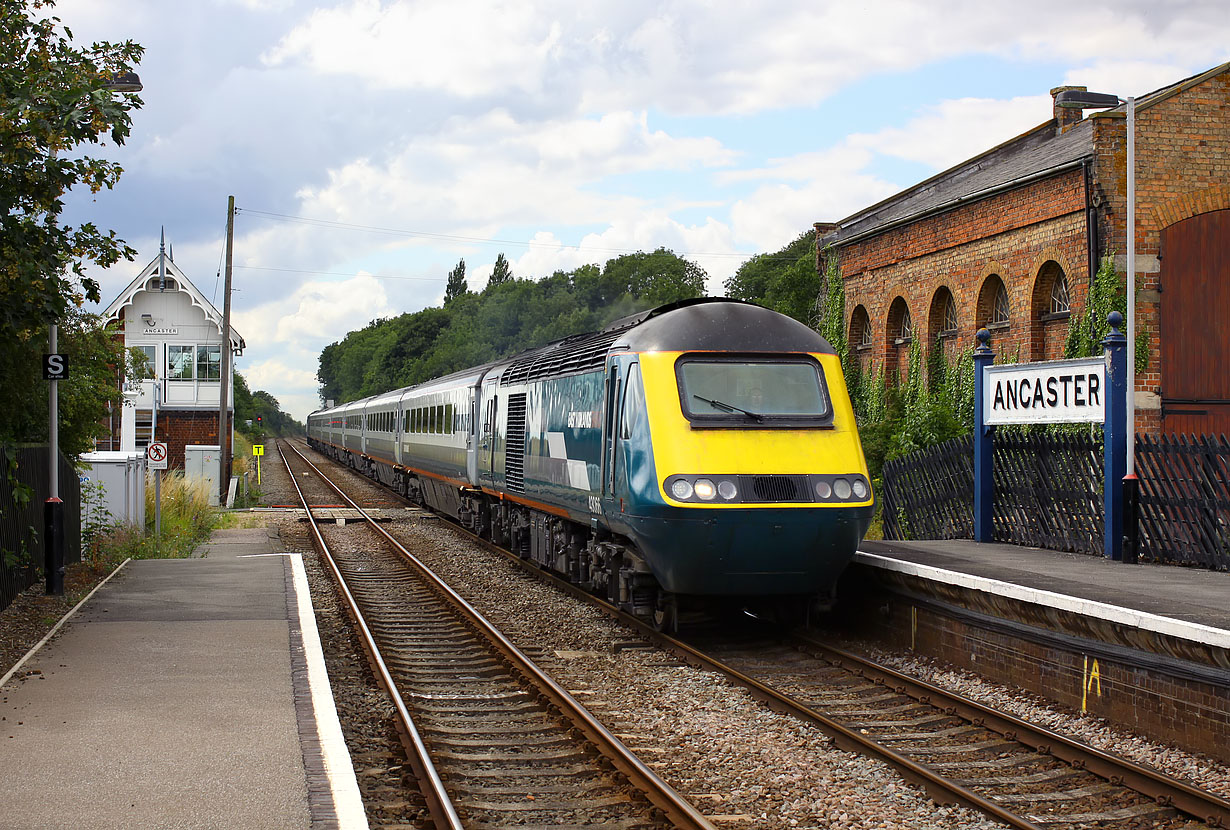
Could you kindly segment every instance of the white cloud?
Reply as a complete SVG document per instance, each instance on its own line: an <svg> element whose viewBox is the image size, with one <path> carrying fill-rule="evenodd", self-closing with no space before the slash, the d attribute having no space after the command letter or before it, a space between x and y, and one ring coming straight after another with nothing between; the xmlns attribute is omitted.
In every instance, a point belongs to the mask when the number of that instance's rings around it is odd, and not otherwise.
<svg viewBox="0 0 1230 830"><path fill-rule="evenodd" d="M874 133L853 134L846 141L853 147L870 149L879 153L925 164L937 170L943 170L1003 143L1050 119L1052 115L1052 98L1048 95L999 99L966 98L945 100L926 108L923 114L898 127L887 128Z"/></svg>
<svg viewBox="0 0 1230 830"><path fill-rule="evenodd" d="M376 86L435 89L464 96L515 88L534 92L541 87L547 61L559 37L559 26L529 4L492 3L481 0L420 0L414 3L382 3L377 0L355 0L347 4L316 11L263 56L267 65L276 66L301 58L319 73L355 75Z"/></svg>

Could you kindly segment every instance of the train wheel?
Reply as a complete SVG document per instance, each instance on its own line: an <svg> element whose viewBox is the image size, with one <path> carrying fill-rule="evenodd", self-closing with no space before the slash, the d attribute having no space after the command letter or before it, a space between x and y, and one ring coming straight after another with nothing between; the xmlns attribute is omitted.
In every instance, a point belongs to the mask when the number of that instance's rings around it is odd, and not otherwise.
<svg viewBox="0 0 1230 830"><path fill-rule="evenodd" d="M659 590L657 594L655 608L653 613L652 622L654 629L660 632L673 634L678 632L678 600L677 595Z"/></svg>

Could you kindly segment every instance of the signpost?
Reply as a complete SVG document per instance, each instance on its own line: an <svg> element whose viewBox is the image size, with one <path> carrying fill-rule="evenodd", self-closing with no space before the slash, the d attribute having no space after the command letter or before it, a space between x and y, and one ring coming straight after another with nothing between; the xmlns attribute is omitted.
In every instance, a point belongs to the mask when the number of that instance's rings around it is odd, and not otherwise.
<svg viewBox="0 0 1230 830"><path fill-rule="evenodd" d="M260 459L264 454L264 445L252 445L252 454L256 461L257 479L257 484L261 484L261 474Z"/></svg>
<svg viewBox="0 0 1230 830"><path fill-rule="evenodd" d="M977 389L975 401L975 450L974 537L979 542L993 542L993 473L992 469L993 435L996 426L1011 424L1068 423L1102 423L1104 431L1104 556L1115 561L1123 561L1123 498L1124 454L1126 362L1124 358L1125 337L1119 330L1124 318L1116 311L1107 316L1111 330L1103 341L1104 357L995 366L987 329L978 331L979 346L974 353Z"/></svg>
<svg viewBox="0 0 1230 830"><path fill-rule="evenodd" d="M155 476L155 536L160 538L161 522L161 473L168 469L168 443L155 441L148 445L146 451L146 458L149 470L153 471Z"/></svg>

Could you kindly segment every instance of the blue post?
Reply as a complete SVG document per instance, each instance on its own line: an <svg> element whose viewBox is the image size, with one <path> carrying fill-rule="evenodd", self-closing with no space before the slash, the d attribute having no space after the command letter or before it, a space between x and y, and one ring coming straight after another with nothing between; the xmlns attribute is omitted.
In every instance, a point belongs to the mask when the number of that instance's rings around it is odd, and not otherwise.
<svg viewBox="0 0 1230 830"><path fill-rule="evenodd" d="M988 344L990 333L984 328L978 331L976 336L979 342L973 356L976 386L975 399L974 466L974 539L978 542L993 542L993 468L992 461L994 427L984 425L985 414L984 409L985 385L987 381L985 369L993 363L995 355Z"/></svg>
<svg viewBox="0 0 1230 830"><path fill-rule="evenodd" d="M1107 387L1105 401L1104 444L1104 557L1114 561L1121 561L1123 557L1124 507L1123 494L1123 480L1126 472L1127 434L1126 390L1127 376L1126 348L1127 338L1119 329L1123 322L1123 316L1116 310L1107 315L1111 330L1103 341L1107 367Z"/></svg>

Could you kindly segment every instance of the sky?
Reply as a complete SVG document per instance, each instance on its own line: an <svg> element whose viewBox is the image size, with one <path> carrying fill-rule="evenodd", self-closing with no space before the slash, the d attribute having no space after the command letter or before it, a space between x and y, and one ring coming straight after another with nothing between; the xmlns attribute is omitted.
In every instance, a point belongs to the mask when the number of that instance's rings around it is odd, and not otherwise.
<svg viewBox="0 0 1230 830"><path fill-rule="evenodd" d="M177 265L220 310L228 196L235 196L233 324L247 344L236 364L253 390L265 389L299 420L320 405L316 375L321 348L374 320L441 304L448 272L464 257L470 290L481 289L501 252L518 278L538 278L630 252L666 247L704 267L711 296L753 254L777 250L817 223L836 221L1051 119L1050 88L1076 83L1100 92L1138 96L1230 60L1230 15L1223 0L1125 0L1121 2L916 0L726 0L540 0L520 3L477 0L194 0L60 0L54 9L79 43L133 39L147 49L138 70L145 88L126 145L90 149L126 169L113 191L70 194L64 220L110 228L139 252L135 261L92 272L102 283L102 310L156 254L163 227Z"/></svg>

